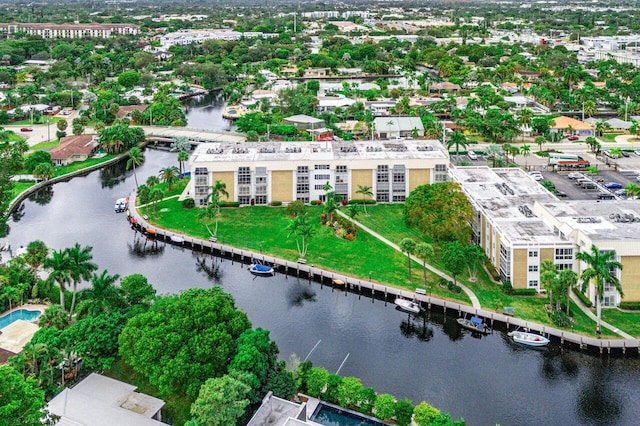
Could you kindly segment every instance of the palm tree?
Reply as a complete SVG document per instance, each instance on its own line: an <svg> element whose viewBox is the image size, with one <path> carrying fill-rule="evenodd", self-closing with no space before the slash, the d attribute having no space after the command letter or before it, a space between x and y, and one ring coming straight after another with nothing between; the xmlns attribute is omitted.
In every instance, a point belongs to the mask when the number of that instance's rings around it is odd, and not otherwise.
<svg viewBox="0 0 640 426"><path fill-rule="evenodd" d="M290 220L286 228L288 232L288 239L291 235L295 235L296 239L296 243L300 259L304 260L308 249L309 239L313 236L314 232L312 227L308 220L307 213L297 215L294 219Z"/></svg>
<svg viewBox="0 0 640 426"><path fill-rule="evenodd" d="M416 243L413 239L409 238L405 238L401 240L399 245L402 251L407 254L408 264L408 276L409 282L411 279L411 256L414 252L416 247Z"/></svg>
<svg viewBox="0 0 640 426"><path fill-rule="evenodd" d="M559 292L566 293L566 313L568 317L570 314L570 299L571 289L574 288L578 280L578 276L573 270L569 269L564 269L559 272L557 279L557 283L556 288ZM558 297L557 302L556 310L560 309L559 305L560 301Z"/></svg>
<svg viewBox="0 0 640 426"><path fill-rule="evenodd" d="M172 184L176 182L180 173L179 169L175 166L167 166L169 167L162 168L159 173L160 180L167 183L167 189L171 191Z"/></svg>
<svg viewBox="0 0 640 426"><path fill-rule="evenodd" d="M33 171L33 175L38 179L46 181L52 178L55 174L54 166L50 162L41 163L36 165Z"/></svg>
<svg viewBox="0 0 640 426"><path fill-rule="evenodd" d="M64 291L66 290L66 286L71 280L69 269L69 259L66 250L54 250L49 257L45 258L43 262L44 268L51 270L48 279L50 283L57 283L60 293L60 304L64 310L66 309L64 297Z"/></svg>
<svg viewBox="0 0 640 426"><path fill-rule="evenodd" d="M459 156L459 149L461 145L464 149L468 145L468 141L464 134L458 130L455 130L450 137L446 142L447 149L449 149L455 145L456 151L456 156Z"/></svg>
<svg viewBox="0 0 640 426"><path fill-rule="evenodd" d="M226 183L223 182L219 180L215 181L214 185L209 188L211 188L211 192L209 194L209 198L213 198L214 194L218 199L219 200L221 196L225 196L225 198L229 199L229 194L226 189Z"/></svg>
<svg viewBox="0 0 640 426"><path fill-rule="evenodd" d="M540 152L542 149L542 145L546 143L547 141L545 137L543 136L537 136L534 140L534 144L535 142L538 146Z"/></svg>
<svg viewBox="0 0 640 426"><path fill-rule="evenodd" d="M133 168L134 173L134 177L136 185L136 189L138 188L138 184L136 171L135 167L141 165L144 159L142 151L137 147L133 147L129 152L129 156L126 165L126 169Z"/></svg>
<svg viewBox="0 0 640 426"><path fill-rule="evenodd" d="M520 148L520 152L521 152L525 160L525 169L527 169L527 159L530 154L531 149L530 145L526 144L523 144Z"/></svg>
<svg viewBox="0 0 640 426"><path fill-rule="evenodd" d="M184 162L188 161L189 159L189 154L185 151L180 151L178 154L177 159L179 163L180 174L182 177L183 172L183 168Z"/></svg>
<svg viewBox="0 0 640 426"><path fill-rule="evenodd" d="M100 275L94 273L91 279L91 288L80 291L80 297L81 301L78 305L77 317L82 318L88 316L96 316L105 313L110 313L124 305L124 300L118 287L114 285L120 275L109 275L107 270L103 270Z"/></svg>
<svg viewBox="0 0 640 426"><path fill-rule="evenodd" d="M361 194L363 199L363 204L365 216L369 216L368 215L366 207L366 202L364 202L366 196L367 197L372 198L373 196L373 192L371 191L371 187L369 186L358 185L358 188L356 192L357 194Z"/></svg>
<svg viewBox="0 0 640 426"><path fill-rule="evenodd" d="M60 305L55 304L50 306L46 309L38 319L38 325L43 328L54 328L60 330L65 329L69 324L69 318L64 308Z"/></svg>
<svg viewBox="0 0 640 426"><path fill-rule="evenodd" d="M152 175L148 177L145 183L149 188L151 188L159 184L160 183L160 179L156 176L154 175Z"/></svg>
<svg viewBox="0 0 640 426"><path fill-rule="evenodd" d="M355 219L355 218L359 213L357 204L350 204L348 208L347 214L351 219Z"/></svg>
<svg viewBox="0 0 640 426"><path fill-rule="evenodd" d="M91 253L93 247L89 246L82 247L77 242L74 246L66 250L69 261L69 274L73 284L73 291L72 302L69 314L70 318L73 316L76 301L77 289L77 284L82 280L87 280L91 278L93 272L98 269L97 265L92 262L93 257Z"/></svg>
<svg viewBox="0 0 640 426"><path fill-rule="evenodd" d="M627 195L638 197L640 197L640 187L638 184L631 182L626 185L624 189L625 189Z"/></svg>
<svg viewBox="0 0 640 426"><path fill-rule="evenodd" d="M416 245L415 250L416 255L423 261L423 284L426 288L427 284L427 270L426 266L427 260L431 259L434 254L434 250L432 245L424 242L421 242Z"/></svg>
<svg viewBox="0 0 640 426"><path fill-rule="evenodd" d="M583 107L583 112L589 117L591 117L597 113L597 108L595 102L592 100L588 100L584 102Z"/></svg>
<svg viewBox="0 0 640 426"><path fill-rule="evenodd" d="M540 281L543 287L547 290L549 297L550 304L553 300L553 293L555 281L558 273L557 267L552 260L543 260L540 265ZM553 307L551 304L551 310Z"/></svg>
<svg viewBox="0 0 640 426"><path fill-rule="evenodd" d="M212 197L212 202L207 205L204 209L200 209L197 215L198 221L202 222L209 233L211 237L217 237L218 222L219 210L219 200L217 195L213 194ZM215 227L213 231L209 228L209 224L215 220Z"/></svg>
<svg viewBox="0 0 640 426"><path fill-rule="evenodd" d="M533 111L528 108L524 108L519 112L518 117L518 121L521 127L523 142L524 140L524 128L529 128L530 124L531 124L533 115Z"/></svg>
<svg viewBox="0 0 640 426"><path fill-rule="evenodd" d="M24 257L26 262L31 268L34 277L37 277L37 270L42 264L44 260L48 254L48 248L44 242L40 240L36 240L30 242L27 246L27 250Z"/></svg>
<svg viewBox="0 0 640 426"><path fill-rule="evenodd" d="M149 201L152 205L153 206L156 217L158 216L158 204L164 197L164 193L161 189L157 188L154 188L150 190L149 195Z"/></svg>
<svg viewBox="0 0 640 426"><path fill-rule="evenodd" d="M606 251L602 252L594 245L592 244L590 252L577 252L576 259L586 263L589 267L583 271L580 278L582 281L582 292L586 291L590 283L593 283L595 287L595 296L597 316L597 327L596 331L599 336L601 332L601 305L604 299L605 284L613 285L623 298L623 291L619 280L615 274L616 269L622 270L623 266L619 261L614 260L617 256L615 251Z"/></svg>

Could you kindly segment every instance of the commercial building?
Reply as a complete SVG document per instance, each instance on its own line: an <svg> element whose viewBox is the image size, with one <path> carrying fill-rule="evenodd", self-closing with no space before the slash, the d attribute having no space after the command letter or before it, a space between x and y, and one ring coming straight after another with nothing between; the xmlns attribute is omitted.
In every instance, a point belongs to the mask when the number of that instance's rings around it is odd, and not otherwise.
<svg viewBox="0 0 640 426"><path fill-rule="evenodd" d="M229 194L229 201L236 201L243 205L255 204L265 205L274 201L281 202L323 200L325 195L324 185L329 182L337 194L349 199L360 197L356 192L361 185L370 187L375 199L380 202L403 202L411 191L421 184L446 181L449 159L447 150L438 141L410 141L318 142L236 143L208 143L199 145L190 158L191 179L189 193L198 206L206 205L211 186L218 180L224 183Z"/></svg>
<svg viewBox="0 0 640 426"><path fill-rule="evenodd" d="M552 260L559 269L571 269L579 274L589 266L575 260L576 253L590 250L593 244L601 251L615 250L618 259L623 265L623 270L615 272L622 285L625 301L640 301L640 205L637 200L619 201L596 200L562 201L558 199L520 169L491 169L487 167L457 167L450 171L452 180L459 183L470 201L476 214L472 224L474 241L480 246L504 282L508 281L516 288L531 288L540 289L540 265L543 260ZM603 306L617 306L622 299L613 286L606 285ZM595 292L592 286L585 294L595 302Z"/></svg>
<svg viewBox="0 0 640 426"><path fill-rule="evenodd" d="M41 36L46 39L69 38L85 38L89 37L104 38L108 38L120 35L135 35L139 34L140 30L138 25L128 24L100 24L96 23L88 24L64 24L42 23L0 23L0 33L13 34L20 32L24 32L31 35Z"/></svg>
<svg viewBox="0 0 640 426"><path fill-rule="evenodd" d="M260 38L265 39L278 37L278 33L246 32L240 32L222 29L220 30L185 30L166 34L159 37L160 43L163 49L167 49L172 46L179 45L188 45L194 43L201 43L207 40L213 40L236 41L243 39L254 38Z"/></svg>

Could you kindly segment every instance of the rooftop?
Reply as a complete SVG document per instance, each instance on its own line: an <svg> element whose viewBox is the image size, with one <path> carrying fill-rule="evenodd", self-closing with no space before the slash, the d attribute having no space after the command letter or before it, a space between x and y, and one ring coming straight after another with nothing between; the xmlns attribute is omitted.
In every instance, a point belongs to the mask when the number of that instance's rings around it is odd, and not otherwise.
<svg viewBox="0 0 640 426"><path fill-rule="evenodd" d="M447 153L439 141L431 140L406 140L404 141L318 142L278 142L248 143L206 143L198 145L191 158L192 163L201 162L240 161L248 162L257 161L314 161L384 159L440 159L448 161Z"/></svg>
<svg viewBox="0 0 640 426"><path fill-rule="evenodd" d="M267 426L304 425L309 424L304 421L296 420L304 406L300 404L282 399L274 396L269 392L262 401L262 404L246 426Z"/></svg>

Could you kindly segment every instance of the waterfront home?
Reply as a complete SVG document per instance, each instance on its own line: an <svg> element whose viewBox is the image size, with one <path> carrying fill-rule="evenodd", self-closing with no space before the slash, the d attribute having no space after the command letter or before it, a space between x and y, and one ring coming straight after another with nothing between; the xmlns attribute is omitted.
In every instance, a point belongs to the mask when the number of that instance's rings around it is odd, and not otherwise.
<svg viewBox="0 0 640 426"><path fill-rule="evenodd" d="M86 160L92 156L96 150L99 144L97 138L93 135L81 135L77 136L70 136L60 139L60 145L49 150L54 165L58 166L63 165L67 165L77 161L82 161Z"/></svg>
<svg viewBox="0 0 640 426"><path fill-rule="evenodd" d="M590 124L570 117L561 116L553 119L553 123L550 127L550 132L553 133L569 136L574 135L582 137L594 136L594 126Z"/></svg>
<svg viewBox="0 0 640 426"><path fill-rule="evenodd" d="M387 117L378 117L374 119L374 126L377 139L388 139L405 138L420 137L424 135L424 127L420 117L398 117L391 116Z"/></svg>
<svg viewBox="0 0 640 426"><path fill-rule="evenodd" d="M356 104L356 100L348 98L343 95L336 96L318 96L318 111L321 112L332 111L338 108L347 108L352 105Z"/></svg>
<svg viewBox="0 0 640 426"><path fill-rule="evenodd" d="M298 114L300 115L296 115L284 118L283 121L285 124L289 124L294 126L300 130L311 130L323 128L326 126L324 120L302 114Z"/></svg>

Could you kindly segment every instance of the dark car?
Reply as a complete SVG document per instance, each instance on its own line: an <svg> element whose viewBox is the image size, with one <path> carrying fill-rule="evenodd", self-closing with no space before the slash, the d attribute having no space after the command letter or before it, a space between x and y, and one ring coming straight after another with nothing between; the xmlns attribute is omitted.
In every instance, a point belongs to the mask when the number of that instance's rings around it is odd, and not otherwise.
<svg viewBox="0 0 640 426"><path fill-rule="evenodd" d="M579 139L579 137L574 135L573 136L569 136L567 139L570 141L574 141Z"/></svg>
<svg viewBox="0 0 640 426"><path fill-rule="evenodd" d="M556 196L562 198L564 198L568 196L566 192L556 190L555 193Z"/></svg>
<svg viewBox="0 0 640 426"><path fill-rule="evenodd" d="M616 182L606 182L608 183L604 183L604 187L605 187L608 189L622 189L623 187L624 186L620 183Z"/></svg>
<svg viewBox="0 0 640 426"><path fill-rule="evenodd" d="M597 198L603 200L612 200L616 198L613 194L609 193L602 193L598 194Z"/></svg>
<svg viewBox="0 0 640 426"><path fill-rule="evenodd" d="M34 130L32 128L24 127L19 130L22 132L30 132Z"/></svg>
<svg viewBox="0 0 640 426"><path fill-rule="evenodd" d="M621 151L621 154L624 155L622 156L627 158L630 157L630 154L626 151Z"/></svg>

